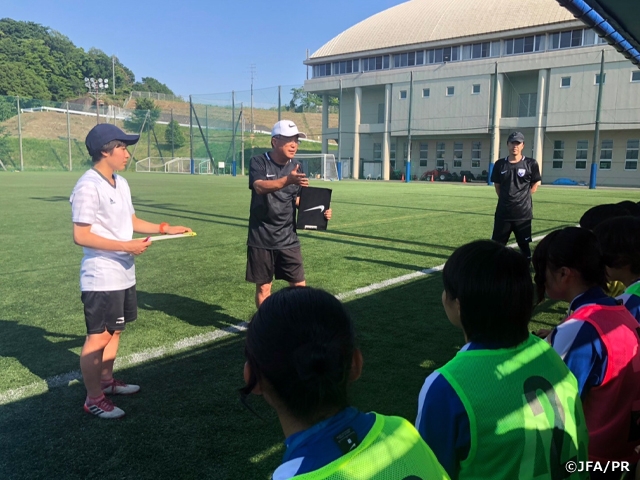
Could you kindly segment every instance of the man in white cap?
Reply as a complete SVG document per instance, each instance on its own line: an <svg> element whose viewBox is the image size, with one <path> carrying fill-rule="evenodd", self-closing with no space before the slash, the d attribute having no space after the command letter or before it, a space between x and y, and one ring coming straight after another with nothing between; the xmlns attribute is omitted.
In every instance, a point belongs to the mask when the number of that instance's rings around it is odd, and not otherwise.
<svg viewBox="0 0 640 480"><path fill-rule="evenodd" d="M308 186L308 179L302 170L301 165L294 157L297 151L300 138L306 138L305 134L299 131L294 122L287 120L276 122L272 130L271 151L252 157L250 162L249 185L251 196L247 256L246 281L256 284L255 300L257 308L270 295L273 277L287 281L290 286L302 286L306 284L300 245L295 226L296 214L301 188ZM327 220L331 218L331 209L327 209L323 214Z"/></svg>

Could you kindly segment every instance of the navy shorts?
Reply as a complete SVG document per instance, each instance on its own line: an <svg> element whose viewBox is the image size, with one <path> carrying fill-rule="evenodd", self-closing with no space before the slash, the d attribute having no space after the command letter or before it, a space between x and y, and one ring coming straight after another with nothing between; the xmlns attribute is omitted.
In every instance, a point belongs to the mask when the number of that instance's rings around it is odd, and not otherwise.
<svg viewBox="0 0 640 480"><path fill-rule="evenodd" d="M274 277L279 280L284 280L290 283L298 283L305 280L305 276L300 246L288 249L280 250L272 250L259 248L248 246L247 253L246 281L260 285L271 283Z"/></svg>
<svg viewBox="0 0 640 480"><path fill-rule="evenodd" d="M83 291L81 294L81 300L84 305L85 320L87 329L87 334L98 334L102 333L106 330L111 332L124 330L126 323L136 320L137 316L137 304L136 287L135 285L127 289L115 291Z"/></svg>

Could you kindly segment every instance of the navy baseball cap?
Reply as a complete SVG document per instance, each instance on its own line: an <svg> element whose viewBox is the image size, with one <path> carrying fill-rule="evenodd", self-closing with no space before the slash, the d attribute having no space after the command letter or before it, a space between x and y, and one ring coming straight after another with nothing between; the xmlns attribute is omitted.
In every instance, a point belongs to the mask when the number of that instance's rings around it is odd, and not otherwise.
<svg viewBox="0 0 640 480"><path fill-rule="evenodd" d="M509 136L507 140L507 143L513 142L518 141L516 142L524 143L525 137L524 139L524 135L520 132L512 132Z"/></svg>
<svg viewBox="0 0 640 480"><path fill-rule="evenodd" d="M140 135L128 135L115 125L105 123L94 126L86 137L85 144L90 156L92 156L101 151L102 147L113 140L118 140L123 142L128 145L132 145L138 142Z"/></svg>

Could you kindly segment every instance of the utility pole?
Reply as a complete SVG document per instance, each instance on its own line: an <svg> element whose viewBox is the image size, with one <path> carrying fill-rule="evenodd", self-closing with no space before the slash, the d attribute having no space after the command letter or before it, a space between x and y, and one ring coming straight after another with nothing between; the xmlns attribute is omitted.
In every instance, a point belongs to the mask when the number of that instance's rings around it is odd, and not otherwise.
<svg viewBox="0 0 640 480"><path fill-rule="evenodd" d="M115 96L116 93L115 88L115 55L113 55L112 58L112 81L113 95ZM115 120L114 123L115 125Z"/></svg>

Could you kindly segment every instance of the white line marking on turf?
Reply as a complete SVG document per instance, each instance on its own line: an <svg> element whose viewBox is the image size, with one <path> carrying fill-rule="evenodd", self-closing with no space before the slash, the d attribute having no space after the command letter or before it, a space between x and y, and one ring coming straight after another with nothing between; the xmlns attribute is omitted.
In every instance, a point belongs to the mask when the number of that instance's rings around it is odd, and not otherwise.
<svg viewBox="0 0 640 480"><path fill-rule="evenodd" d="M116 359L115 367L120 369L128 366L132 366L210 342L245 331L248 325L246 321L242 323L195 336L182 339L170 345L146 350ZM68 385L72 382L81 379L81 372L78 370L37 381L25 386L0 393L0 406L26 397L43 393L50 389ZM437 272L442 271L444 264L414 272L356 289L351 291L336 295L337 299L342 300L356 296L365 294ZM545 235L533 237L532 242L536 242L542 239ZM510 244L509 247L515 248L518 244Z"/></svg>
<svg viewBox="0 0 640 480"><path fill-rule="evenodd" d="M364 287L359 288L351 291L336 295L339 300L343 300L355 296L369 293L393 285L407 281L412 279L431 274L435 272L442 271L444 264L442 264L437 266L390 279ZM532 238L532 242L537 242L546 236L543 235ZM507 246L514 249L518 245L514 243Z"/></svg>

